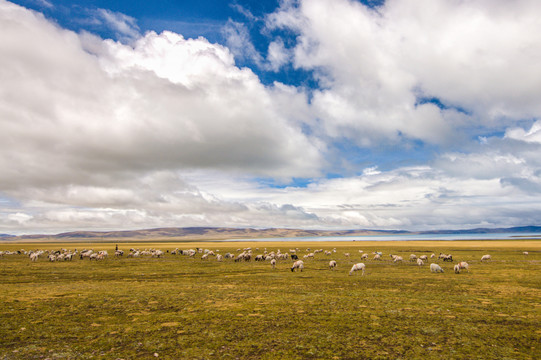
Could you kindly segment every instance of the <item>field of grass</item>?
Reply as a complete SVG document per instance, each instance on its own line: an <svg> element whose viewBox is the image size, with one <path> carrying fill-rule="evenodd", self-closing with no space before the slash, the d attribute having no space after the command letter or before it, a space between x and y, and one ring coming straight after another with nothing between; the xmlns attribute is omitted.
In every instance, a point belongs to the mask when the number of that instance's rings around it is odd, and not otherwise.
<svg viewBox="0 0 541 360"><path fill-rule="evenodd" d="M255 255L267 250L298 248L301 257L308 249L337 250L330 257L320 253L313 259L306 259L304 272L290 272L291 260L279 261L275 270L266 262L236 263L230 260L218 262L212 257L207 261L167 253L164 258L113 258L115 244L0 244L0 250L33 249L88 248L109 250L109 258L103 261L75 260L71 262L48 262L45 256L33 264L26 255L7 255L0 258L0 359L364 359L541 359L541 240L517 240L513 241L378 242L212 243L127 243L118 246L127 252L131 248L187 249L198 247L237 253L237 248L251 247ZM427 264L421 267L408 261L409 254L426 255L452 253L455 263L438 262L446 271L442 274L431 273ZM383 251L383 261L366 260L366 275L347 276L352 264L360 261L359 249L369 253ZM470 263L470 272L453 273L452 267L458 260ZM401 255L405 263L391 263L390 253ZM336 271L328 270L331 258L339 262ZM492 254L492 262L480 263L483 254Z"/></svg>

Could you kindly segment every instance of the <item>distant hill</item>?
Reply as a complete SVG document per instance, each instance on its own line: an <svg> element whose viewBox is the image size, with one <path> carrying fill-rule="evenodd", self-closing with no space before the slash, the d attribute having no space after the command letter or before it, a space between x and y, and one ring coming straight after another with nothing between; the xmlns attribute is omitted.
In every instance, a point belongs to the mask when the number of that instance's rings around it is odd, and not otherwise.
<svg viewBox="0 0 541 360"><path fill-rule="evenodd" d="M328 231L276 228L264 229L242 228L202 227L189 227L185 228L161 228L137 230L100 232L96 231L79 231L62 233L54 235L26 235L18 236L17 239L24 240L84 240L104 240L117 239L144 240L177 239L181 240L190 239L198 240L207 239L223 240L224 239L241 239L260 238L291 237L324 236L336 236L381 234L381 231L358 230Z"/></svg>
<svg viewBox="0 0 541 360"><path fill-rule="evenodd" d="M312 230L277 228L262 229L246 228L206 227L187 227L183 228L177 227L119 231L78 231L61 233L54 235L29 235L15 236L7 234L0 234L0 241L56 241L110 241L114 239L124 241L160 241L180 240L184 241L195 240L255 239L260 238L294 237L343 236L414 234L466 234L499 233L541 233L541 226L524 226L519 227L488 229L490 228L481 228L461 230L443 230L412 232L400 230L368 230L364 229L352 230Z"/></svg>
<svg viewBox="0 0 541 360"><path fill-rule="evenodd" d="M537 233L541 232L541 226L524 226L520 227L500 228L480 228L461 230L448 230L428 231L424 231L418 233L420 234L479 234L502 233Z"/></svg>

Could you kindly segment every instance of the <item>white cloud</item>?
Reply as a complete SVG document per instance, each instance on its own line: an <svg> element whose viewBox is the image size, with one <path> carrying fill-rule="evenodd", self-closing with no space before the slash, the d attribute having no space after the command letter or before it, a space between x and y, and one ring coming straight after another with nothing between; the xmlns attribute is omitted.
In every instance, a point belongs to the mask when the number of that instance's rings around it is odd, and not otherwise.
<svg viewBox="0 0 541 360"><path fill-rule="evenodd" d="M537 120L531 127L530 130L526 131L522 128L518 127L511 128L506 130L505 137L511 139L523 141L531 143L541 143L541 120Z"/></svg>
<svg viewBox="0 0 541 360"><path fill-rule="evenodd" d="M538 1L525 0L512 2L483 0L463 2L447 0L429 0L423 1L399 0L387 1L375 10L355 1L345 0L284 1L280 9L267 17L267 27L272 28L285 28L298 32L297 43L294 49L294 66L315 71L323 89L315 92L312 105L321 121L321 133L335 138L346 137L363 146L376 146L379 142L399 141L404 137L446 146L465 140L462 135L466 132L508 127L518 120L541 116L541 106L538 100L541 93L539 60L541 53L541 24L537 20L541 5ZM419 97L437 98L449 108L444 111L432 104L418 104Z"/></svg>
<svg viewBox="0 0 541 360"><path fill-rule="evenodd" d="M107 182L118 176L131 176L148 171L189 168L218 168L250 172L254 175L284 177L316 175L319 171L320 154L295 124L290 124L275 107L272 96L280 90L265 88L250 70L237 68L229 51L222 46L210 44L204 39L188 40L174 33L149 33L135 41L133 47L109 40L104 41L88 34L78 35L58 28L41 17L9 3L3 3L0 15L5 26L0 41L0 73L3 93L0 98L2 162L2 178L6 191L12 187L43 186L48 182L56 183ZM303 151L302 160L295 155Z"/></svg>
<svg viewBox="0 0 541 360"><path fill-rule="evenodd" d="M289 52L284 45L283 40L279 39L273 41L269 44L267 57L268 67L271 70L276 72L283 66L290 61L290 56Z"/></svg>
<svg viewBox="0 0 541 360"><path fill-rule="evenodd" d="M116 33L116 38L122 41L130 42L141 36L140 35L139 28L136 19L122 13L116 12L111 11L106 9L96 9L95 14L97 20L102 22Z"/></svg>
<svg viewBox="0 0 541 360"><path fill-rule="evenodd" d="M193 169L219 170L230 174L282 178L312 176L320 174L322 159L320 150L301 130L299 124L286 118L288 105L275 102L287 88L265 87L249 69L236 67L229 49L202 39L187 39L170 32L145 34L130 45L102 39L86 33L80 35L60 28L39 15L7 2L0 2L0 21L3 30L0 36L0 165L3 196L14 198L26 206L36 205L36 211L42 213L50 206L66 207L61 213L76 213L85 208L95 208L90 213L101 213L99 209L114 209L115 214L125 207L164 214L176 210L186 213L199 202L203 206L217 207L215 203L200 195L179 195L171 189L165 189L166 199L155 200L161 196L159 189L147 189L142 195L138 190L146 178L156 176L162 172L181 172ZM178 190L184 191L184 185L177 182ZM147 208L143 203L150 199L152 204ZM44 224L48 224L50 217L43 216ZM202 207L195 219L205 213ZM74 211L73 206L83 207Z"/></svg>
<svg viewBox="0 0 541 360"><path fill-rule="evenodd" d="M252 43L248 29L243 23L239 23L229 19L222 31L224 36L226 39L226 44L228 48L234 54L237 59L244 61L248 60L253 62L259 66L262 64L263 59Z"/></svg>
<svg viewBox="0 0 541 360"><path fill-rule="evenodd" d="M297 46L288 50L279 38L270 43L266 60L240 46L248 35L243 25L232 26L229 47L209 43L205 38L189 39L172 32L138 34L135 20L105 11L111 26L132 39L127 43L105 40L88 33L77 34L58 27L38 14L0 0L0 184L0 232L58 232L77 229L109 229L163 226L237 226L327 228L374 228L415 229L540 224L538 205L541 200L540 118L538 73L539 41L533 19L538 2L475 1L471 2L390 0L376 11L355 2L340 0L284 1L279 11L265 18L269 28L291 28L299 34ZM450 149L422 165L389 169L376 163L361 163L358 176L328 179L318 177L342 166L327 160L336 141L345 139L366 147L395 146L400 152L402 140L418 139ZM250 69L236 66L237 54L258 59L259 66L275 72L291 61L296 67L314 71L322 87L309 93L304 89L277 83L265 87ZM292 178L312 178L306 186L285 185ZM437 97L446 107L418 99ZM505 132L504 138L489 134L494 133ZM338 153L338 163L348 156ZM525 129L523 119L534 125Z"/></svg>

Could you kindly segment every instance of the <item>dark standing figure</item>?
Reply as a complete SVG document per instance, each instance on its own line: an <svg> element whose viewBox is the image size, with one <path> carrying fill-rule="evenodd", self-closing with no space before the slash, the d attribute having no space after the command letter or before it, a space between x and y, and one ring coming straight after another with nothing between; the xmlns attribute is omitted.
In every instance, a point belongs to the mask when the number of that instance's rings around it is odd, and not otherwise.
<svg viewBox="0 0 541 360"><path fill-rule="evenodd" d="M116 244L116 246L115 250L118 251L118 244Z"/></svg>

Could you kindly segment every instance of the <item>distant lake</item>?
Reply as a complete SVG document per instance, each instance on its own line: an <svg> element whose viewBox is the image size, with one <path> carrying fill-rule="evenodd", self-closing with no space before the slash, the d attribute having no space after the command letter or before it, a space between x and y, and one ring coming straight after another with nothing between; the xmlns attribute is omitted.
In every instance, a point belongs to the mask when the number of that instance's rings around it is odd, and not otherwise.
<svg viewBox="0 0 541 360"><path fill-rule="evenodd" d="M335 241L409 241L438 240L442 241L465 240L513 240L530 239L532 238L541 240L541 233L473 233L469 234L403 234L376 235L356 236L343 236L299 237L256 238L252 239L228 239L224 241L253 241L257 242L288 241L298 241L315 242L319 241L323 242L328 241L330 242Z"/></svg>

